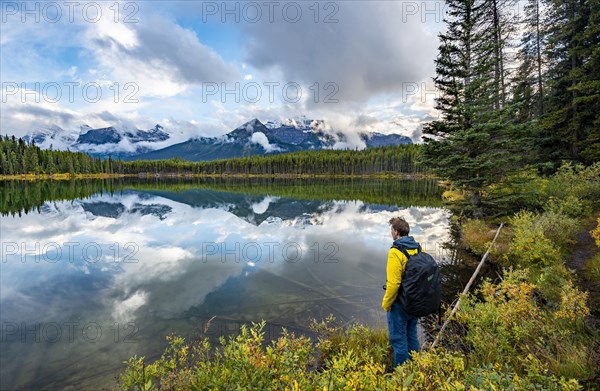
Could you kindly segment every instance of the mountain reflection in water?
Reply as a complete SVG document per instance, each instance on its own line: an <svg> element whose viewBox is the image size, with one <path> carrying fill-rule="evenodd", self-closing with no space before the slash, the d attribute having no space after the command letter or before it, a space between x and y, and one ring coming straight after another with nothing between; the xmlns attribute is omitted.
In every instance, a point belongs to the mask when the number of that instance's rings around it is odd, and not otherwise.
<svg viewBox="0 0 600 391"><path fill-rule="evenodd" d="M277 332L282 326L301 332L306 331L312 319L323 319L332 313L342 324L356 321L372 326L385 327L385 315L380 309L387 253L390 243L388 219L402 214L412 226L411 234L429 251L436 253L449 238L448 212L442 208L409 206L330 198L290 197L287 190L268 193L224 191L212 187L188 186L176 191L159 186L140 189L124 186L117 191L102 191L65 200L50 199L38 202L34 210L2 217L1 224L3 256L0 297L2 325L1 389L30 388L65 388L90 389L111 385L124 360L135 354L156 357L165 346L165 336L172 332L189 337L232 335L246 322L266 320L270 331Z"/></svg>

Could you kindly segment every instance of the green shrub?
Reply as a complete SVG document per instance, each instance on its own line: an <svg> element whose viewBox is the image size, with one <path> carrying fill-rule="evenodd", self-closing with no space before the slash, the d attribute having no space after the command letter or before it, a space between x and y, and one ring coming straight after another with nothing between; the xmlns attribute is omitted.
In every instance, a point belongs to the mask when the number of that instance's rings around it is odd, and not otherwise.
<svg viewBox="0 0 600 391"><path fill-rule="evenodd" d="M468 390L554 390L558 391L577 390L583 389L576 380L562 377L558 378L553 375L548 375L543 368L540 362L531 356L527 356L531 363L528 367L528 371L522 375L515 374L505 365L496 364L475 368L469 371L465 377L465 383Z"/></svg>
<svg viewBox="0 0 600 391"><path fill-rule="evenodd" d="M572 194L568 194L563 198L557 198L553 196L550 197L544 206L544 210L547 212L565 215L572 218L578 218L586 216L592 213L593 208L593 204L591 200L582 199Z"/></svg>
<svg viewBox="0 0 600 391"><path fill-rule="evenodd" d="M559 204L564 202L566 208L576 208L571 211L573 217L578 217L576 204L579 202L587 206L592 205L596 203L595 207L598 208L597 201L600 197L600 162L587 167L579 165L575 166L567 162L552 176L549 179L545 190L549 198L553 196L554 202Z"/></svg>
<svg viewBox="0 0 600 391"><path fill-rule="evenodd" d="M285 333L276 340L265 346L262 331L264 323L254 325L250 328L243 327L240 335L222 340L220 347L211 349L206 339L187 343L181 338L173 336L168 338L169 346L159 360L146 365L143 358L134 357L127 361L127 368L120 378L118 388L124 390L284 390L306 391L341 390L431 390L520 389L579 390L577 380L567 380L547 374L547 368L532 356L521 359L524 371L516 372L504 359L485 365L478 363L470 365L464 355L439 349L414 353L411 360L387 374L388 345L384 330L374 330L357 325L344 329L334 327L330 319L315 325L322 334L317 345L326 350L324 365L318 368L313 367L313 348L310 339Z"/></svg>
<svg viewBox="0 0 600 391"><path fill-rule="evenodd" d="M409 390L456 390L465 389L464 379L467 373L467 369L465 359L461 356L442 351L423 351L413 356L415 360L407 362L405 365L397 368L394 374L402 380L401 385Z"/></svg>
<svg viewBox="0 0 600 391"><path fill-rule="evenodd" d="M521 211L514 216L511 220L514 234L510 244L509 251L504 257L508 264L519 267L529 267L534 266L541 267L553 265L561 261L562 259L560 250L557 245L545 236L544 227L539 220L539 216L532 212L525 211Z"/></svg>
<svg viewBox="0 0 600 391"><path fill-rule="evenodd" d="M520 376L532 372L532 363L536 363L536 370L544 374L550 373L560 377L587 379L593 377L594 369L590 339L584 329L584 319L589 313L586 304L587 295L579 290L568 280L558 288L560 292L559 303L553 307L549 307L540 302L536 296L537 286L530 282L531 276L528 270L517 270L506 273L504 280L497 284L485 281L478 292L481 301L474 296L465 297L456 316L456 321L465 326L466 334L463 338L468 344L469 349L465 352L469 365L473 367L485 367L491 364L504 363L516 374Z"/></svg>
<svg viewBox="0 0 600 391"><path fill-rule="evenodd" d="M561 263L545 267L538 271L531 272L531 281L534 281L537 287L542 299L546 301L548 306L552 308L558 308L561 301L562 288L565 284L569 283L572 276L571 272L567 269L565 265Z"/></svg>
<svg viewBox="0 0 600 391"><path fill-rule="evenodd" d="M579 229L579 221L568 214L560 211L551 210L545 212L539 216L538 220L545 237L562 249L568 247L576 242L576 235Z"/></svg>
<svg viewBox="0 0 600 391"><path fill-rule="evenodd" d="M495 230L490 230L489 226L482 220L476 219L469 219L464 221L461 227L463 245L477 255L483 255L489 246L494 236Z"/></svg>
<svg viewBox="0 0 600 391"><path fill-rule="evenodd" d="M527 345L530 336L535 334L540 327L539 321L541 317L540 309L536 305L533 296L535 286L527 282L527 271L508 272L501 284L495 285L488 281L483 283L478 293L483 297L481 301L474 296L465 297L455 319L466 326L467 333L465 340L472 349L468 356L473 363L485 365L506 361L511 367L521 370L522 347ZM528 318L532 321L523 321Z"/></svg>
<svg viewBox="0 0 600 391"><path fill-rule="evenodd" d="M284 331L282 335L264 349L263 344L264 334L262 330L266 323L262 322L249 328L244 325L239 335L228 339L221 338L221 348L215 349L209 354L210 347L206 339L197 343L185 344L181 337L168 336L169 346L160 359L149 365L144 365L144 359L135 357L127 361L127 368L120 378L120 388L128 390L173 389L238 389L242 388L267 389L305 389L312 382L311 373L308 369L313 365L313 345L308 337L297 337Z"/></svg>
<svg viewBox="0 0 600 391"><path fill-rule="evenodd" d="M500 182L490 185L484 193L485 204L490 208L496 211L501 211L502 214L513 213L523 209L532 210L537 210L542 207L547 198L546 191L548 180L538 174L536 169L524 169L506 177Z"/></svg>
<svg viewBox="0 0 600 391"><path fill-rule="evenodd" d="M540 176L535 169L523 169L506 177L500 182L488 186L483 193L484 203L491 215L505 215L522 210L538 211L542 209L566 214L571 217L579 217L587 215L593 210L600 207L597 201L600 197L600 162L588 167L566 163L553 175L549 177Z"/></svg>
<svg viewBox="0 0 600 391"><path fill-rule="evenodd" d="M367 364L377 364L388 368L392 366L392 360L391 347L389 346L387 330L375 330L369 329L361 325L353 325L347 328L337 327L334 325L335 321L335 317L331 316L320 322L313 322L311 328L318 336L317 349L320 355L320 360L327 368L334 358L339 356L344 352L353 351L355 355L355 359L358 365Z"/></svg>

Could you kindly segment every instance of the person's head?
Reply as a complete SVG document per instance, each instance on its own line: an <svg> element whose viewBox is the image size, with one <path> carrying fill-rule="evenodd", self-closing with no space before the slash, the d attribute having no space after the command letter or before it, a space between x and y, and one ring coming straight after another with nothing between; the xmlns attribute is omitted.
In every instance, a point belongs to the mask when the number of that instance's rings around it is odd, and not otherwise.
<svg viewBox="0 0 600 391"><path fill-rule="evenodd" d="M409 234L410 230L409 224L401 217L394 217L389 220L389 224L391 225L391 233L393 238L396 239L399 237L406 236Z"/></svg>

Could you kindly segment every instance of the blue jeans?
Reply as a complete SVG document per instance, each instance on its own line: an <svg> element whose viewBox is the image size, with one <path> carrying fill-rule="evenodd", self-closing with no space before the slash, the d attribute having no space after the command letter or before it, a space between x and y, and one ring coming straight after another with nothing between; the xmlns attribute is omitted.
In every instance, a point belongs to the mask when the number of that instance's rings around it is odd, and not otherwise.
<svg viewBox="0 0 600 391"><path fill-rule="evenodd" d="M395 367L402 364L410 358L410 351L419 351L419 342L417 336L417 326L418 318L408 315L402 308L398 302L393 302L390 312L387 312L387 318L390 344L391 344L394 352L393 359Z"/></svg>

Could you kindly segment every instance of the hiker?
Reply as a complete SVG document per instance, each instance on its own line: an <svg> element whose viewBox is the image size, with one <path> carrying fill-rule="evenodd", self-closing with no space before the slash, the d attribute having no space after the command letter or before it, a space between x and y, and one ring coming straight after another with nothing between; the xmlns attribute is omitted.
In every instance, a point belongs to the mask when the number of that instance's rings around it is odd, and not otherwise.
<svg viewBox="0 0 600 391"><path fill-rule="evenodd" d="M387 312L387 318L390 344L393 348L393 363L394 367L402 364L410 358L410 352L419 350L419 342L417 336L417 327L418 317L408 314L397 300L404 272L408 258L400 249L404 249L409 256L419 253L420 246L412 236L408 236L410 230L409 225L402 217L395 217L389 220L393 241L393 247L389 250L387 262L387 276L382 306L383 310Z"/></svg>

